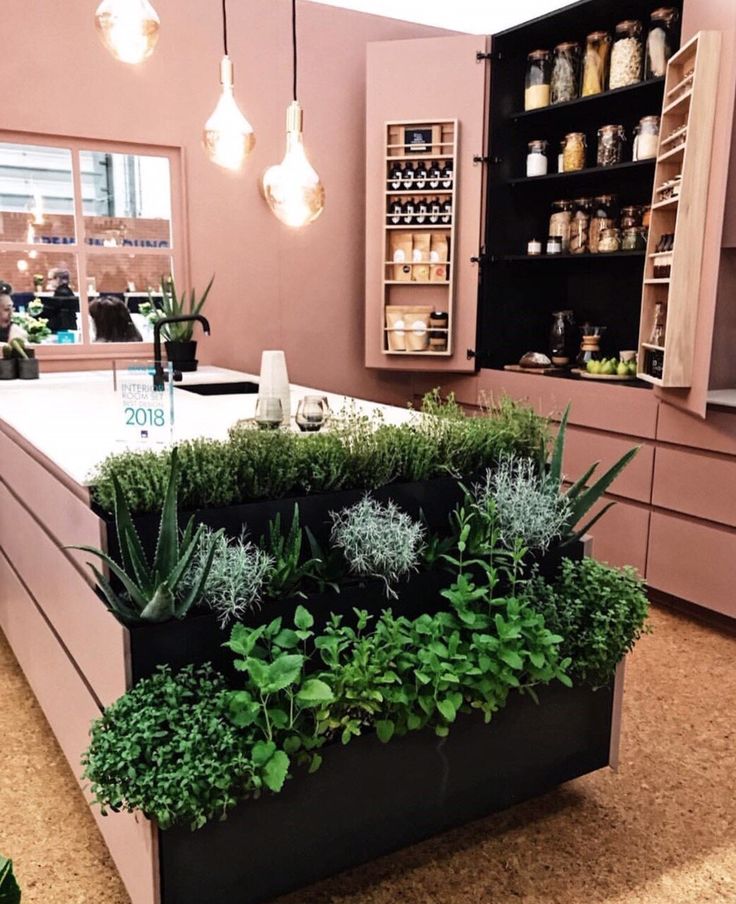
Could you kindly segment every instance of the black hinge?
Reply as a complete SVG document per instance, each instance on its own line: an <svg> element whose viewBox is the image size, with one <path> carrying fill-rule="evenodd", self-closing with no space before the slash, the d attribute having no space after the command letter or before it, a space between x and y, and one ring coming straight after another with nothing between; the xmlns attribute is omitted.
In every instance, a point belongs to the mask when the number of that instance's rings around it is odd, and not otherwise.
<svg viewBox="0 0 736 904"><path fill-rule="evenodd" d="M482 267L493 259L488 255L486 254L485 249L481 249L479 255L470 257L470 262L473 264L477 264Z"/></svg>
<svg viewBox="0 0 736 904"><path fill-rule="evenodd" d="M477 154L473 156L473 165L484 164L490 162L491 158L487 155Z"/></svg>
<svg viewBox="0 0 736 904"><path fill-rule="evenodd" d="M498 51L492 51L488 52L480 51L476 51L476 61L479 62L490 60L491 61L501 61L503 58L502 54Z"/></svg>
<svg viewBox="0 0 736 904"><path fill-rule="evenodd" d="M466 348L466 357L469 361L470 360L474 359L476 356L476 351L473 349L468 348L467 350Z"/></svg>

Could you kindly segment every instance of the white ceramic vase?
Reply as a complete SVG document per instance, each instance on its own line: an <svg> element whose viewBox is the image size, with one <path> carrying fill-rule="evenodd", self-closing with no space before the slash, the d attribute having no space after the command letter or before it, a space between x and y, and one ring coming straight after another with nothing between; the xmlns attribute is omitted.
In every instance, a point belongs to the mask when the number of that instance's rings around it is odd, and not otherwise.
<svg viewBox="0 0 736 904"><path fill-rule="evenodd" d="M283 350L264 350L262 353L259 383L259 396L266 397L276 397L281 399L284 424L288 426L291 415L290 389L285 354Z"/></svg>

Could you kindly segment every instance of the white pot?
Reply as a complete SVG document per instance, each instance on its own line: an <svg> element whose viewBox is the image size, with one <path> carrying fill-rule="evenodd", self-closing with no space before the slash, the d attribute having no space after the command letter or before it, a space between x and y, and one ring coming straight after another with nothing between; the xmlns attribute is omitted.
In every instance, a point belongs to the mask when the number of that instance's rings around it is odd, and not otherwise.
<svg viewBox="0 0 736 904"><path fill-rule="evenodd" d="M276 397L281 399L284 424L288 426L291 415L290 389L285 354L283 350L266 350L262 352L259 386L259 396L266 397Z"/></svg>

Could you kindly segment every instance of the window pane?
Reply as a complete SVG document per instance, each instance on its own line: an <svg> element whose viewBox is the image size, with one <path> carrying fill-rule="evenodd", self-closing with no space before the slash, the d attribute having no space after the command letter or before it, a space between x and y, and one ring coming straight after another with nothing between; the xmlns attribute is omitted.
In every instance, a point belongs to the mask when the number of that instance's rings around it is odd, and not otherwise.
<svg viewBox="0 0 736 904"><path fill-rule="evenodd" d="M12 287L11 295L16 311L15 320L26 332L30 341L55 342L81 342L80 327L77 260L74 254L53 252L39 249L28 252L4 251L0 249L0 279Z"/></svg>
<svg viewBox="0 0 736 904"><path fill-rule="evenodd" d="M169 159L164 157L82 151L80 161L86 240L89 244L108 247L161 248L171 247L171 196Z"/></svg>
<svg viewBox="0 0 736 904"><path fill-rule="evenodd" d="M74 243L74 200L71 153L68 149L6 143L0 143L0 241L58 244Z"/></svg>
<svg viewBox="0 0 736 904"><path fill-rule="evenodd" d="M94 253L87 256L87 271L90 291L91 334L93 341L138 341L138 335L144 341L152 341L152 329L149 293L153 296L154 306L160 302L160 286L162 277L171 273L173 264L170 258L159 255ZM110 301L92 306L92 294L116 300L117 304ZM129 326L131 321L137 332L133 333Z"/></svg>

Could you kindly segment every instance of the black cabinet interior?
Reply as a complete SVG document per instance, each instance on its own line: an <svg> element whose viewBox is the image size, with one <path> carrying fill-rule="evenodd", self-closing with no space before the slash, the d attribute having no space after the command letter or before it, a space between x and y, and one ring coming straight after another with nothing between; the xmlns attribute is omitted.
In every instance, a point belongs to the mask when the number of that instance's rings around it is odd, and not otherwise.
<svg viewBox="0 0 736 904"><path fill-rule="evenodd" d="M613 33L617 23L626 19L640 19L646 32L651 12L661 5L682 7L680 0L659 4L654 0L586 0L494 36L492 43L489 116L489 153L484 253L480 284L477 353L478 367L500 368L517 362L526 351L547 351L553 311L572 309L578 326L586 322L607 327L600 347L606 357L637 347L642 283L645 259L644 252L527 257L527 242L537 238L545 247L552 201L615 194L619 205L651 203L655 160L631 162L633 130L643 116L661 113L664 78L532 111L524 111L524 79L528 52L541 48L552 50L560 41L575 40L584 48L586 35L599 29ZM597 129L606 124L623 124L628 138L624 150L624 163L613 167L596 168ZM557 153L562 138L570 131L585 132L587 140L586 170L557 174ZM549 176L525 178L528 141L545 138L549 143Z"/></svg>

